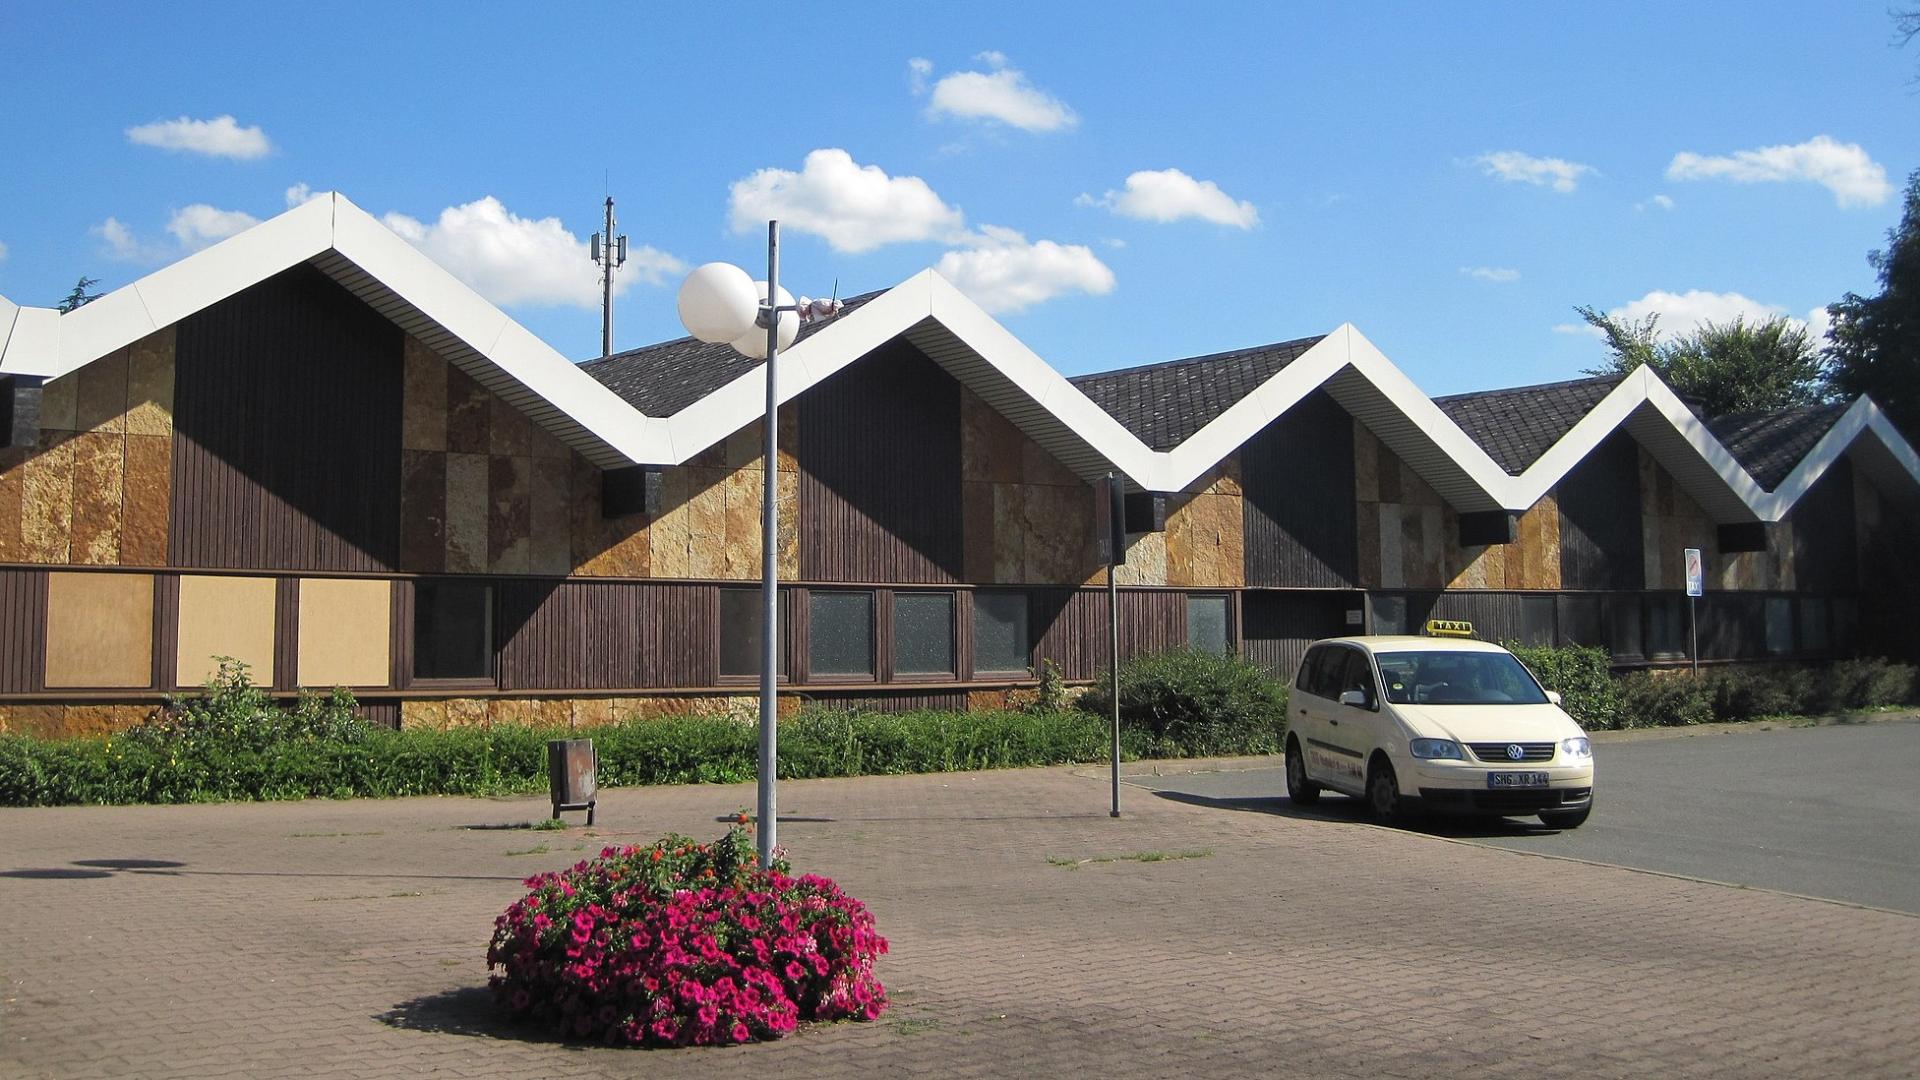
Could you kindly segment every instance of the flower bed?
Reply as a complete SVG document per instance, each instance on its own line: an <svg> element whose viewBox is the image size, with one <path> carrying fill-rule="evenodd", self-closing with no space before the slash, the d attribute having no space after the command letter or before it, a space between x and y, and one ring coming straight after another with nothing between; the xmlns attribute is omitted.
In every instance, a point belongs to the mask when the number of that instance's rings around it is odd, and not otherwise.
<svg viewBox="0 0 1920 1080"><path fill-rule="evenodd" d="M887 1007L886 992L872 969L887 947L866 907L824 876L793 876L783 860L761 869L745 828L736 825L721 839L705 846L675 834L643 847L605 848L597 858L527 879L529 893L499 917L487 956L496 1000L512 1014L567 1038L653 1046L728 1044L783 1037L804 1020L877 1019Z"/></svg>

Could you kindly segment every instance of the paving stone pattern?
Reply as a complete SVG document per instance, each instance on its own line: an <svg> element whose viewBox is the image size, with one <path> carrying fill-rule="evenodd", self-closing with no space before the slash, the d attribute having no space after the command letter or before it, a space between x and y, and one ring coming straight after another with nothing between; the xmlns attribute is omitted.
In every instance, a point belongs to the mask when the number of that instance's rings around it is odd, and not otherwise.
<svg viewBox="0 0 1920 1080"><path fill-rule="evenodd" d="M484 950L494 916L518 895L522 876L571 862L607 843L643 841L667 829L716 836L719 817L752 802L750 786L610 791L596 833L469 829L545 816L538 800L429 799L262 805L0 811L0 1077L729 1076L1594 1076L1603 1077L1914 1076L1920 1060L1920 920L1903 915L1468 846L1396 831L1180 803L1129 787L1125 819L1108 819L1102 780L1056 769L785 784L786 838L804 868L832 875L873 908L894 949L880 971L896 1002L882 1022L811 1029L786 1042L720 1050L634 1051L541 1042L496 1022L484 991ZM1061 868L1046 860L1200 850L1206 857Z"/></svg>

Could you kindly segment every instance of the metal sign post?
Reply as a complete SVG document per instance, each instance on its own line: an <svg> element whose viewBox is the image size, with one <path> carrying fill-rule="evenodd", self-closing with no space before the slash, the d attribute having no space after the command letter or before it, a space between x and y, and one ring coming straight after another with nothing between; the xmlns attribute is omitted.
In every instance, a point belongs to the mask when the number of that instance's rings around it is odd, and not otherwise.
<svg viewBox="0 0 1920 1080"><path fill-rule="evenodd" d="M1693 675L1697 682L1699 675L1699 657L1697 627L1697 599L1704 593L1704 573L1701 549L1687 548L1684 552L1686 590L1689 602L1690 640L1690 651Z"/></svg>
<svg viewBox="0 0 1920 1080"><path fill-rule="evenodd" d="M1124 564L1126 543L1124 483L1111 471L1104 480L1101 500L1108 571L1110 688L1111 702L1111 817L1119 818L1121 744L1120 739L1120 696L1117 567Z"/></svg>

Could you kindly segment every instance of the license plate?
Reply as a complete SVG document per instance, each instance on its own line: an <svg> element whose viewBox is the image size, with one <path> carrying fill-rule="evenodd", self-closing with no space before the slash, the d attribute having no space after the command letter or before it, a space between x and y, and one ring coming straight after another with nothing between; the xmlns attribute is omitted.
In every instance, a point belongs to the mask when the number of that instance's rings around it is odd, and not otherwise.
<svg viewBox="0 0 1920 1080"><path fill-rule="evenodd" d="M1542 788L1548 786L1548 778L1546 772L1490 772L1487 777L1488 787L1493 788Z"/></svg>

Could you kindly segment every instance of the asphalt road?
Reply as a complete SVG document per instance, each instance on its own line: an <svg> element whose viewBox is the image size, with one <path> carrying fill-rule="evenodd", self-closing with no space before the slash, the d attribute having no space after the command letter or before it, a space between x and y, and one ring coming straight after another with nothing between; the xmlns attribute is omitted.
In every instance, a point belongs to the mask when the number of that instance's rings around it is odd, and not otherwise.
<svg viewBox="0 0 1920 1080"><path fill-rule="evenodd" d="M1885 722L1812 728L1754 729L1686 737L1603 742L1596 746L1596 807L1590 820L1578 830L1548 831L1533 819L1429 820L1414 828L1442 837L1504 848L1690 876L1920 914L1920 722ZM1129 783L1181 801L1340 823L1368 821L1361 802L1330 793L1313 808L1295 807L1286 799L1283 770L1269 769L1126 778Z"/></svg>

